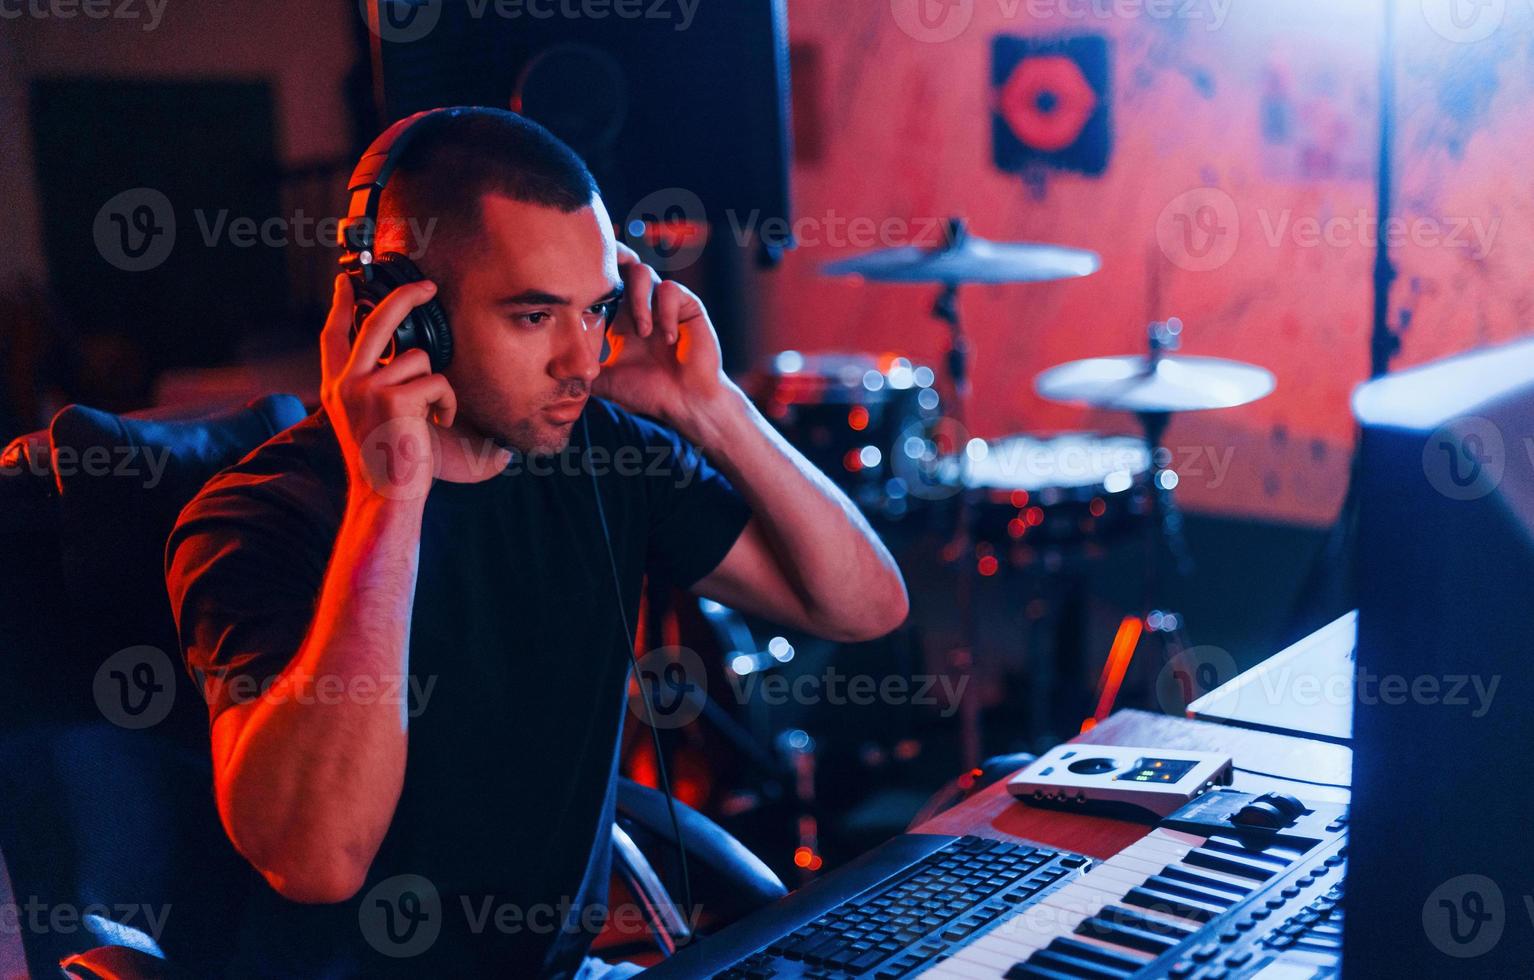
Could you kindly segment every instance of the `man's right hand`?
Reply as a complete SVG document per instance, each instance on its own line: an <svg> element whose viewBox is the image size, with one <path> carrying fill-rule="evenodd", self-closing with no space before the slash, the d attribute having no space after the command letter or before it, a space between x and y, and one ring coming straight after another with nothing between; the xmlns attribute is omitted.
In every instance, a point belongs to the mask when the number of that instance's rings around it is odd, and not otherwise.
<svg viewBox="0 0 1534 980"><path fill-rule="evenodd" d="M339 440L353 491L393 500L424 500L442 463L436 426L450 427L456 414L456 396L444 375L432 373L429 356L422 350L408 350L382 366L378 362L407 313L435 297L436 285L429 281L412 282L390 292L364 320L353 344L348 339L356 306L350 281L344 274L336 279L331 311L321 335L321 400Z"/></svg>

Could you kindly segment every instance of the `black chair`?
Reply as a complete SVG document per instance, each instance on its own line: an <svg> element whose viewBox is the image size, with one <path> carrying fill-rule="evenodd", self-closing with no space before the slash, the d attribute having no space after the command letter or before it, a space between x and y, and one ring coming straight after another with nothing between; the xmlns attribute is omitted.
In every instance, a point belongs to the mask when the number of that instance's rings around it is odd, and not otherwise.
<svg viewBox="0 0 1534 980"><path fill-rule="evenodd" d="M0 859L23 917L19 936L0 935L0 964L22 954L33 975L83 978L209 976L220 973L230 954L227 938L249 887L266 887L223 835L212 797L206 708L176 654L177 638L162 575L164 542L182 506L217 472L305 415L298 398L275 394L241 406L197 414L117 416L76 405L60 411L48 430L17 438L0 455L0 636L0 688L7 702L0 714ZM688 939L688 925L634 841L669 849L673 833L661 794L625 780L619 787L614 870L640 903L662 954ZM782 896L786 890L770 870L715 823L679 803L683 840L710 908L737 918ZM29 929L28 908L71 911L69 926ZM135 714L132 689L153 690L156 684L171 687L143 717ZM160 930L152 916L167 908L175 911ZM3 948L18 939L23 950Z"/></svg>

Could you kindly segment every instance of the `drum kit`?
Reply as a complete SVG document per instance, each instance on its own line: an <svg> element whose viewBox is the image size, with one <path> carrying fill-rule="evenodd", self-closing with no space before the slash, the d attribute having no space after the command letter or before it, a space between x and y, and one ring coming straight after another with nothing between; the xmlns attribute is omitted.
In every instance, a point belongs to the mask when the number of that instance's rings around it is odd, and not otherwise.
<svg viewBox="0 0 1534 980"><path fill-rule="evenodd" d="M964 285L1034 283L1084 277L1099 271L1101 260L1093 252L1049 244L992 242L975 235L954 218L937 246L885 249L832 263L823 272L878 283L931 284L939 290L930 312L949 332L943 375L896 355L780 353L755 380L755 396L780 429L874 517L892 521L906 520L925 508L947 507L955 534L944 556L967 565L958 604L974 646L973 575L994 576L1003 562L1018 566L1071 554L1095 553L1124 532L1149 526L1144 602L1138 625L1161 640L1163 655L1174 656L1181 643L1182 618L1160 607L1161 551L1171 554L1177 573L1191 568L1174 493L1178 478L1161 440L1174 415L1244 406L1273 392L1274 376L1263 368L1235 361L1177 354L1184 327L1176 318L1150 325L1146 353L1072 361L1046 370L1035 379L1035 390L1048 400L1132 415L1141 429L1140 438L1089 433L1018 434L987 441L968 437L971 347L958 315L958 291ZM978 708L960 705L966 766L980 761Z"/></svg>

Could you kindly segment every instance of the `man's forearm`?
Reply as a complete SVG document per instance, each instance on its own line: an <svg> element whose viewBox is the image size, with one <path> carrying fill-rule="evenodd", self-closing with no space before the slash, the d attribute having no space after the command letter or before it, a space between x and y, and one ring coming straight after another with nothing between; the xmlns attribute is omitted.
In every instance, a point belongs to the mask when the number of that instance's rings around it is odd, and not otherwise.
<svg viewBox="0 0 1534 980"><path fill-rule="evenodd" d="M867 638L888 632L905 619L908 603L904 582L891 555L849 498L780 435L734 385L725 385L711 403L697 412L685 431L737 488L751 506L784 578L792 587L809 629L834 638Z"/></svg>
<svg viewBox="0 0 1534 980"><path fill-rule="evenodd" d="M308 636L295 659L260 699L227 709L215 722L214 745L220 810L233 841L281 893L300 901L339 901L358 888L391 822L403 782L406 754L408 705L395 698L315 698L319 686L339 691L403 690L408 668L407 645L418 558L421 506L419 501L390 501L369 495L347 506Z"/></svg>

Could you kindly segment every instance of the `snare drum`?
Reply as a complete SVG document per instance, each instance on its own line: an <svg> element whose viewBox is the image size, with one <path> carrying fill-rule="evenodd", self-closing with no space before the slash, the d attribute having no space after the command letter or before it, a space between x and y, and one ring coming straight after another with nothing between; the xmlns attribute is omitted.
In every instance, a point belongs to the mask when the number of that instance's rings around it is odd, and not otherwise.
<svg viewBox="0 0 1534 980"><path fill-rule="evenodd" d="M961 481L966 493L972 536L979 546L989 545L995 553L1025 560L1029 549L1100 544L1136 526L1151 511L1151 451L1143 440L1130 437L1069 433L1051 437L1013 436L989 442L972 441L964 456Z"/></svg>
<svg viewBox="0 0 1534 980"><path fill-rule="evenodd" d="M941 411L933 370L892 354L835 353L805 354L786 350L773 358L769 368L753 376L748 386L758 406L793 445L843 489L867 513L891 519L903 517L920 498L912 495L891 462L897 439L908 430Z"/></svg>

